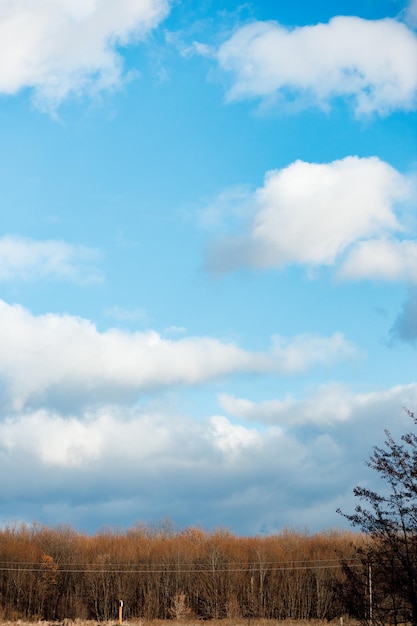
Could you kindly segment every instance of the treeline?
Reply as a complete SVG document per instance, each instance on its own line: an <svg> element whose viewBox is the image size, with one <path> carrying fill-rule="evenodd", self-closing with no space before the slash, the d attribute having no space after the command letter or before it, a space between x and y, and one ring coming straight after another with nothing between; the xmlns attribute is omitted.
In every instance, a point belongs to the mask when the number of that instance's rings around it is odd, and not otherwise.
<svg viewBox="0 0 417 626"><path fill-rule="evenodd" d="M188 617L203 619L239 618L310 619L331 619L344 613L337 589L343 579L340 561L351 562L362 535L343 532L332 532L311 535L307 533L287 531L264 537L238 537L223 529L208 533L196 528L175 531L167 524L152 528L140 524L126 531L107 530L90 537L67 527L53 528L21 525L0 530L0 616L4 619L85 619L108 620L117 618L120 599L124 602L124 618L165 619L182 619Z"/></svg>

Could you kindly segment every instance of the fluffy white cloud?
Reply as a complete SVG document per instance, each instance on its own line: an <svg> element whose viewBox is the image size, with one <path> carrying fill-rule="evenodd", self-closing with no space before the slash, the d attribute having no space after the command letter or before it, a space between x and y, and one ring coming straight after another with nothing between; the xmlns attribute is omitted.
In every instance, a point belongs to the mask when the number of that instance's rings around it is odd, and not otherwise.
<svg viewBox="0 0 417 626"><path fill-rule="evenodd" d="M121 401L134 398L139 390L176 384L196 384L208 379L235 371L256 371L271 368L270 356L248 353L232 344L205 337L187 338L176 341L165 340L157 332L129 333L113 329L100 333L94 324L87 320L66 315L49 315L35 316L18 305L12 306L0 301L0 342L2 346L0 357L0 377L3 382L2 389L3 401L19 409L29 402L42 407L43 402L62 405L90 401Z"/></svg>
<svg viewBox="0 0 417 626"><path fill-rule="evenodd" d="M171 447L173 434L167 427L166 418L156 413L143 413L127 408L121 409L114 406L106 406L94 411L85 411L79 416L62 416L58 412L41 409L8 418L0 425L1 437L3 447L10 455L20 450L29 455L35 456L43 466L68 467L87 467L106 459L123 458L125 463L145 464L155 455L163 456Z"/></svg>
<svg viewBox="0 0 417 626"><path fill-rule="evenodd" d="M417 282L417 242L405 240L404 241L390 240L385 238L359 242L348 255L340 269L340 276L344 278L358 279L369 278L391 280L399 280L404 279L413 283Z"/></svg>
<svg viewBox="0 0 417 626"><path fill-rule="evenodd" d="M93 422L88 421L84 422L74 417L66 419L59 415L55 415L42 410L23 415L16 419L6 419L0 427L2 435L2 448L10 455L14 454L15 450L19 449L38 458L42 464L53 466L75 467L85 465L94 460L98 459L102 451L101 448L103 435ZM96 423L100 426L100 418Z"/></svg>
<svg viewBox="0 0 417 626"><path fill-rule="evenodd" d="M251 430L239 424L232 424L228 419L223 416L215 416L211 418L212 434L215 445L228 456L238 454L249 448L257 448L261 447L262 439L259 433L255 430Z"/></svg>
<svg viewBox="0 0 417 626"><path fill-rule="evenodd" d="M369 21L356 17L339 16L330 20L328 24L300 27L290 30L275 22L255 22L241 28L219 48L217 58L221 68L233 75L233 83L228 94L229 100L258 97L269 97L277 94L283 98L296 96L306 105L328 106L334 97L345 97L353 99L356 114L386 114L395 109L412 109L416 106L417 86L417 36L403 24L391 19Z"/></svg>
<svg viewBox="0 0 417 626"><path fill-rule="evenodd" d="M119 46L124 46L143 37L168 14L169 0L120 0L116 3L109 0L19 0L0 3L0 56L2 60L0 71L0 93L12 94L25 87L33 87L41 100L56 104L71 93L77 94L90 89L105 89L117 87L122 79L123 71L121 56L117 52Z"/></svg>
<svg viewBox="0 0 417 626"><path fill-rule="evenodd" d="M405 176L377 157L363 158L351 156L325 164L297 161L282 170L274 170L267 173L263 187L259 188L252 197L252 203L256 211L250 231L247 235L226 238L220 241L210 250L209 265L214 271L225 272L241 265L257 267L282 267L288 264L296 264L311 267L334 264L342 259L343 254L359 242L404 230L395 214L395 204L411 196L411 185ZM397 255L407 252L409 258L413 245L405 242L396 247ZM409 261L403 260L401 267L404 272L409 265ZM395 272L389 267L385 266L389 278Z"/></svg>
<svg viewBox="0 0 417 626"><path fill-rule="evenodd" d="M0 281L25 280L35 280L47 278L85 283L95 282L102 280L101 273L91 264L100 256L96 250L82 246L76 246L64 242L51 240L41 241L8 235L0 239Z"/></svg>
<svg viewBox="0 0 417 626"><path fill-rule="evenodd" d="M207 337L186 337L174 340L166 339L154 331L129 333L115 329L99 332L94 324L87 320L67 315L50 314L35 316L20 306L0 301L0 400L4 406L18 411L27 406L56 406L69 409L88 403L124 402L134 400L140 391L185 384L194 385L213 378L237 372L254 372L271 371L289 373L302 370L316 363L352 356L354 349L344 338L338 335L329 338L305 337L286 344L276 345L264 353L256 353L245 351L234 344Z"/></svg>

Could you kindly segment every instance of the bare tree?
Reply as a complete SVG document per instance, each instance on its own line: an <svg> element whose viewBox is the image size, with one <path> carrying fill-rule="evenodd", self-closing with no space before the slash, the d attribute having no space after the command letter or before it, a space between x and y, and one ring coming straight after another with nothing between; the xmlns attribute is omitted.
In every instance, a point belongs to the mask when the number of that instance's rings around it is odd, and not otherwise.
<svg viewBox="0 0 417 626"><path fill-rule="evenodd" d="M367 465L379 475L383 485L380 493L361 487L354 488L354 494L359 500L354 513L349 515L338 512L348 519L353 526L362 530L370 539L364 546L357 550L363 567L352 568L345 561L344 566L350 598L345 598L351 607L356 607L357 615L364 622L374 624L409 622L417 626L417 434L413 432L405 433L397 443L389 432L385 430L386 440L383 447L375 447ZM406 411L416 427L417 419L413 412Z"/></svg>

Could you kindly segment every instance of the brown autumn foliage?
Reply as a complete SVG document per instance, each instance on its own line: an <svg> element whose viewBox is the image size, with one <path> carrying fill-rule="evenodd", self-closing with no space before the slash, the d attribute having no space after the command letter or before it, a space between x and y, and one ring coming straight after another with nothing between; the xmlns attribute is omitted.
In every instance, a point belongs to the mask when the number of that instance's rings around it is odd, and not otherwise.
<svg viewBox="0 0 417 626"><path fill-rule="evenodd" d="M229 619L217 620L210 621L210 626L277 626L277 621L264 619L250 620L243 618L237 619ZM128 622L122 621L127 626L167 626L168 622L165 620L144 620L140 619L130 620ZM61 626L94 626L97 622L89 620L70 620L64 619ZM308 626L340 626L340 618L332 621L324 620L309 620ZM34 626L39 623L39 626L56 626L57 621L47 621L43 620L35 622L18 620L19 626ZM348 617L342 619L343 626L360 626L357 621ZM279 621L279 626L300 626L300 622L295 620ZM16 626L16 622L8 620L0 620L0 626ZM187 622L187 626L196 626L202 623L198 620L192 619ZM102 626L116 626L114 619L107 622L102 622Z"/></svg>
<svg viewBox="0 0 417 626"><path fill-rule="evenodd" d="M123 616L126 620L187 620L252 619L279 620L334 619L343 613L335 583L342 581L341 558L348 561L354 557L356 548L363 540L361 535L348 532L330 532L311 535L305 532L285 531L266 537L239 537L222 528L208 533L196 527L175 532L168 523L154 527L138 524L125 532L107 528L90 537L67 527L50 528L38 525L28 526L24 525L10 526L0 530L0 619L54 620L75 619L106 621L117 620L120 600L124 601Z"/></svg>

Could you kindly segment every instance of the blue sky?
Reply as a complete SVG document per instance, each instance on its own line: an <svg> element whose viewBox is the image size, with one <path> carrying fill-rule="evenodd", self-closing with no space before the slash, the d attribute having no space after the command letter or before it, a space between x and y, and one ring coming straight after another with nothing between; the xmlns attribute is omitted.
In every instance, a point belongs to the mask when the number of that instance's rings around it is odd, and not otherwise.
<svg viewBox="0 0 417 626"><path fill-rule="evenodd" d="M411 425L402 407L417 410L416 354L417 340L417 134L417 3L399 0L295 1L291 3L142 0L50 0L41 2L23 1L0 5L0 159L2 231L0 235L0 444L1 492L0 522L68 523L88 533L108 524L127 528L139 520L151 523L167 516L178 526L227 527L239 534L271 533L286 527L320 530L345 525L335 509L352 510L355 484L378 486L364 464L374 444L382 444L386 427L397 437Z"/></svg>

